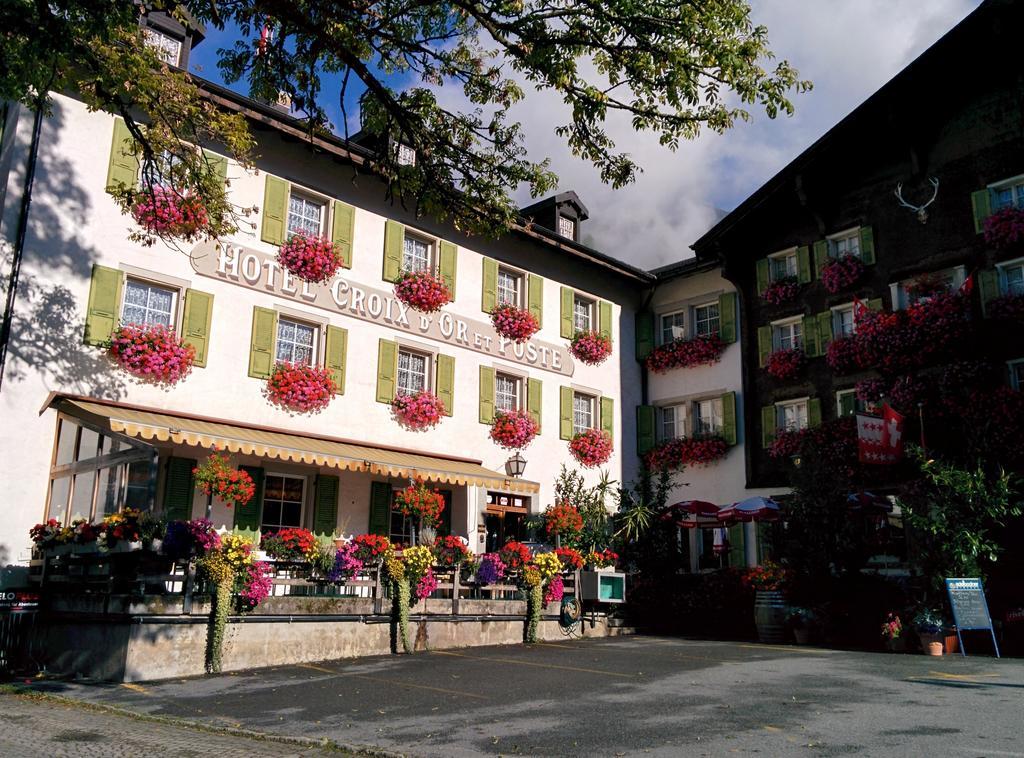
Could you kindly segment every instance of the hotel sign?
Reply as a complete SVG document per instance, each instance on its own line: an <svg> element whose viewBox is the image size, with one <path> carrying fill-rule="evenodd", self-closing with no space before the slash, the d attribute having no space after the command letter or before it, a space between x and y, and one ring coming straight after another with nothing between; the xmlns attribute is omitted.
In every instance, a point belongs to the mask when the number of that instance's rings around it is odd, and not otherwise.
<svg viewBox="0 0 1024 758"><path fill-rule="evenodd" d="M413 310L396 298L393 293L354 283L339 275L326 284L314 284L296 278L281 266L273 256L240 245L207 242L196 246L190 255L193 268L198 274L391 328L403 333L473 350L502 359L571 377L574 371L573 359L566 348L537 340L520 344L498 335L490 323L461 317L445 311L427 314Z"/></svg>

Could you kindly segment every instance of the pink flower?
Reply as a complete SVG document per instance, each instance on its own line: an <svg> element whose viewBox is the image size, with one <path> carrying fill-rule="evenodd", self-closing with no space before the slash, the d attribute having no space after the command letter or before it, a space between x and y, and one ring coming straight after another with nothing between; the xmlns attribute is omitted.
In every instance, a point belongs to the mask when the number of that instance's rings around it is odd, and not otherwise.
<svg viewBox="0 0 1024 758"><path fill-rule="evenodd" d="M298 278L315 283L324 283L331 279L342 264L341 254L334 242L326 237L297 234L290 237L280 248L278 254L278 262L287 270Z"/></svg>
<svg viewBox="0 0 1024 758"><path fill-rule="evenodd" d="M522 309L510 304L501 304L492 310L491 314L492 324L497 332L502 336L517 343L521 343L530 339L540 328L539 322L528 310Z"/></svg>
<svg viewBox="0 0 1024 758"><path fill-rule="evenodd" d="M591 330L576 333L572 340L570 347L571 354L582 362L589 365L599 365L612 353L612 344L610 338L603 336L597 331Z"/></svg>
<svg viewBox="0 0 1024 758"><path fill-rule="evenodd" d="M135 204L132 208L132 217L150 233L165 237L175 237L190 241L198 239L209 220L206 209L199 198L157 185L137 192Z"/></svg>
<svg viewBox="0 0 1024 758"><path fill-rule="evenodd" d="M789 301L795 298L799 291L799 283L796 277L785 277L772 282L761 295L762 299L771 304L776 305Z"/></svg>
<svg viewBox="0 0 1024 758"><path fill-rule="evenodd" d="M265 393L269 401L286 409L306 413L314 413L323 410L330 402L336 390L336 386L330 373L326 368L283 362L275 365L274 369L266 384Z"/></svg>
<svg viewBox="0 0 1024 758"><path fill-rule="evenodd" d="M1024 240L1024 210L1013 207L1008 207L997 211L984 220L984 237L986 242L998 248L1004 248L1009 247Z"/></svg>
<svg viewBox="0 0 1024 758"><path fill-rule="evenodd" d="M611 435L600 429L589 429L577 434L570 440L569 449L574 458L583 466L589 468L603 464L609 460L613 451L613 445Z"/></svg>
<svg viewBox="0 0 1024 758"><path fill-rule="evenodd" d="M765 364L765 369L769 375L776 379L785 380L795 377L804 364L805 355L802 349L795 348L776 350L770 354Z"/></svg>
<svg viewBox="0 0 1024 758"><path fill-rule="evenodd" d="M394 290L397 299L415 309L427 313L436 312L453 299L443 279L428 272L403 272L395 283Z"/></svg>
<svg viewBox="0 0 1024 758"><path fill-rule="evenodd" d="M663 374L674 368L689 367L703 365L712 365L720 360L725 345L716 333L709 335L699 335L689 340L681 339L656 347L647 358L645 362L648 369L655 373Z"/></svg>
<svg viewBox="0 0 1024 758"><path fill-rule="evenodd" d="M446 410L442 401L435 394L422 390L413 395L398 393L392 403L392 411L397 422L411 431L424 431L433 427L440 421Z"/></svg>
<svg viewBox="0 0 1024 758"><path fill-rule="evenodd" d="M195 357L195 348L183 342L171 328L161 325L140 325L129 324L121 326L112 333L108 348L109 353L125 371L139 378L156 383L174 384L187 376L193 365Z"/></svg>
<svg viewBox="0 0 1024 758"><path fill-rule="evenodd" d="M490 432L490 439L503 448L513 450L522 449L529 445L539 432L539 426L528 412L520 410L513 411L497 411Z"/></svg>
<svg viewBox="0 0 1024 758"><path fill-rule="evenodd" d="M865 270L865 266L859 257L851 255L845 255L839 258L829 261L823 268L821 275L822 283L828 292L834 294L850 287L860 279Z"/></svg>
<svg viewBox="0 0 1024 758"><path fill-rule="evenodd" d="M719 436L681 438L664 441L647 453L645 459L648 467L654 471L667 470L679 470L688 465L706 466L724 457L728 451L728 444Z"/></svg>

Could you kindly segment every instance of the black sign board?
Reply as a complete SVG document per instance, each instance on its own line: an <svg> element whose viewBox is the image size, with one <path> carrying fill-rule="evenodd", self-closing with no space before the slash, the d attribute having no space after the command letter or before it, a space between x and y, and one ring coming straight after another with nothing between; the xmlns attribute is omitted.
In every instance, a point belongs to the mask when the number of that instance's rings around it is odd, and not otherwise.
<svg viewBox="0 0 1024 758"><path fill-rule="evenodd" d="M961 632L967 630L987 630L991 632L997 659L999 654L992 623L980 578L946 578L945 583L953 613L962 654L966 656Z"/></svg>
<svg viewBox="0 0 1024 758"><path fill-rule="evenodd" d="M0 590L0 613L18 613L33 612L38 611L40 603L40 596L38 592L17 590Z"/></svg>

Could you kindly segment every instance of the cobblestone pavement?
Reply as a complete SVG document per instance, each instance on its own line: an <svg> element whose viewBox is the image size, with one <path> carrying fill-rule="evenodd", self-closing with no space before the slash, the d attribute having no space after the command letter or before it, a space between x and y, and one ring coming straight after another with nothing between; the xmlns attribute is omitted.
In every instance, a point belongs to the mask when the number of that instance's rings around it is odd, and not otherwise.
<svg viewBox="0 0 1024 758"><path fill-rule="evenodd" d="M4 694L0 696L0 756L7 758L112 757L171 756L186 758L215 755L219 758L306 756L341 756L339 752L312 747L257 739L240 735L213 733L175 724L155 722L55 701Z"/></svg>

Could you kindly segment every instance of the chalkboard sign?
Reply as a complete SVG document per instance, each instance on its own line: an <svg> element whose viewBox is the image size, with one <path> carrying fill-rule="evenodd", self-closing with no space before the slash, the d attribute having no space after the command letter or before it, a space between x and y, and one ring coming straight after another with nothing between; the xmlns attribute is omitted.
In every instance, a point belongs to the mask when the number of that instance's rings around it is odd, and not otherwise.
<svg viewBox="0 0 1024 758"><path fill-rule="evenodd" d="M946 578L945 582L957 629L962 654L966 655L961 634L963 630L987 630L991 632L996 656L1000 657L992 623L980 578Z"/></svg>

